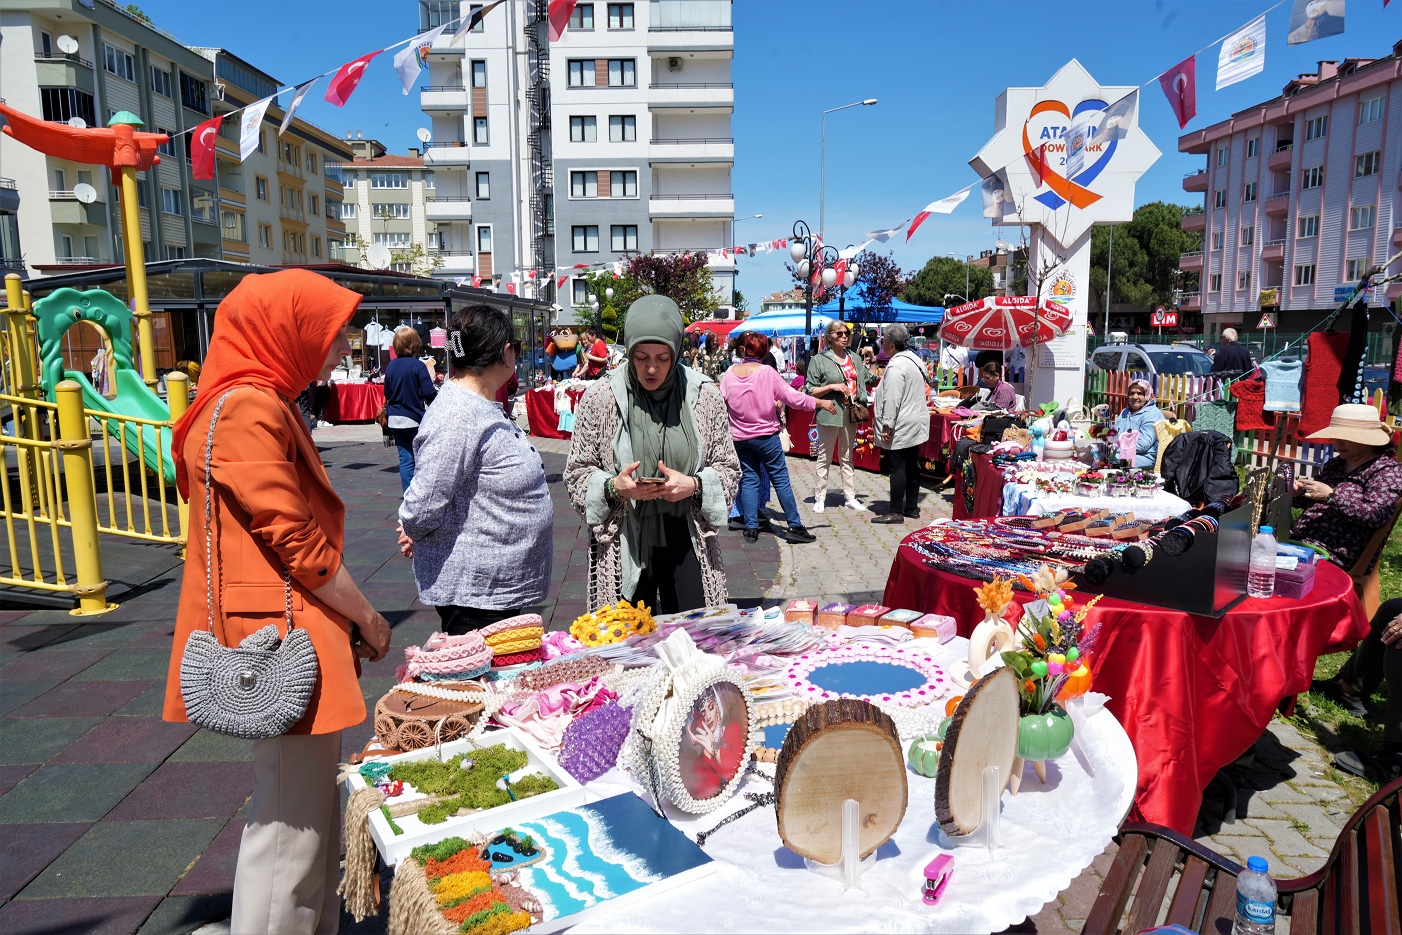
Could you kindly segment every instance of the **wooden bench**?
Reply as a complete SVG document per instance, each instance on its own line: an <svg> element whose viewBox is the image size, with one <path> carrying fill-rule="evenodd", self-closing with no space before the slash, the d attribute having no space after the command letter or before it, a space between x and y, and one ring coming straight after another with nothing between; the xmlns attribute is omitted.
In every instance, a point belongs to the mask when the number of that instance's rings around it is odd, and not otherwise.
<svg viewBox="0 0 1402 935"><path fill-rule="evenodd" d="M1168 829L1153 824L1131 823L1121 828L1119 850L1082 930L1083 935L1132 935L1153 926L1175 923L1203 935L1229 935L1234 920L1236 879L1243 867L1215 852ZM1400 779L1380 790L1347 821L1322 869L1296 880L1278 880L1278 913L1290 917L1290 935L1399 935L1402 931L1399 898L1402 888L1398 858L1402 845L1399 805Z"/></svg>

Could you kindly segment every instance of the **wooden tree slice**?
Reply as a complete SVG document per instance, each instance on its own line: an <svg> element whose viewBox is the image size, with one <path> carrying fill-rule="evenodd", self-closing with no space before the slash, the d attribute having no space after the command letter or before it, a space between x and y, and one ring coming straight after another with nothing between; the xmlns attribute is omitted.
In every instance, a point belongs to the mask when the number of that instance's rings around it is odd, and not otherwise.
<svg viewBox="0 0 1402 935"><path fill-rule="evenodd" d="M986 766L998 766L1005 785L1016 756L1019 721L1019 703L1016 677L1010 668L1001 667L973 684L955 710L946 732L937 768L936 817L945 833L954 836L970 834L980 826L982 819L983 771Z"/></svg>
<svg viewBox="0 0 1402 935"><path fill-rule="evenodd" d="M846 798L860 802L860 857L864 859L890 838L904 817L907 801L907 782L904 758L896 728L890 717L870 703L859 699L836 699L810 708L791 725L778 757L776 776L778 833L786 845L797 854L825 864L836 864L841 858L841 808Z"/></svg>

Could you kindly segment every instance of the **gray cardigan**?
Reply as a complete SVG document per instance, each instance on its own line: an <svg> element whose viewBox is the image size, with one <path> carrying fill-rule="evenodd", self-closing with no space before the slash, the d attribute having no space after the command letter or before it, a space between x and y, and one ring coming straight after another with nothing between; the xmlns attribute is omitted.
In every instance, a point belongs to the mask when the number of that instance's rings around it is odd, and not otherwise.
<svg viewBox="0 0 1402 935"><path fill-rule="evenodd" d="M929 438L930 418L927 402L927 387L924 368L918 357L911 350L903 350L891 358L876 392L873 419L877 445L885 449L900 450L918 446ZM894 435L890 443L882 441L881 429L894 428Z"/></svg>
<svg viewBox="0 0 1402 935"><path fill-rule="evenodd" d="M490 610L518 609L537 604L546 599L551 576L553 509L540 456L517 427L506 420L500 405L448 380L426 412L415 441L415 475L398 512L405 533L414 541L414 573L422 603L432 606L456 606Z"/></svg>

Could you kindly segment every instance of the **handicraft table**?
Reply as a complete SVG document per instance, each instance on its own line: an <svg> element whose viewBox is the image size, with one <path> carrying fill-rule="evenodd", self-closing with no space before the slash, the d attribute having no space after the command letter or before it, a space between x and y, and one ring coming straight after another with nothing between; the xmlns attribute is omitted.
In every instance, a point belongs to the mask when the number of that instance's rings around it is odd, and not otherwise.
<svg viewBox="0 0 1402 935"><path fill-rule="evenodd" d="M1115 513L1134 512L1136 519L1155 522L1179 516L1192 508L1192 504L1159 488L1152 497L1116 497L1105 495L1090 497L1069 493L1054 493L1040 492L1030 486L1013 482L1005 482L1002 491L1002 516L1033 516L1053 513L1063 510L1074 510L1080 512L1093 512L1104 509Z"/></svg>
<svg viewBox="0 0 1402 935"><path fill-rule="evenodd" d="M323 414L326 421L335 424L362 422L372 422L385 403L385 393L383 384L371 383L353 383L333 382L328 385L328 393Z"/></svg>
<svg viewBox="0 0 1402 935"><path fill-rule="evenodd" d="M529 434L534 436L555 439L572 439L572 432L559 429L560 416L555 410L555 389L551 387L543 387L529 390L524 394ZM582 388L566 390L572 402L572 408L577 408L578 402L586 390Z"/></svg>

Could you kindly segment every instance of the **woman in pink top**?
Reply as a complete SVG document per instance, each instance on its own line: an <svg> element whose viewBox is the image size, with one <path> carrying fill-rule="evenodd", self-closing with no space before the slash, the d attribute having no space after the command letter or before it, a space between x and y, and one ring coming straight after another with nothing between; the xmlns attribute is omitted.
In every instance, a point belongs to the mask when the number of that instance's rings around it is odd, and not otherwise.
<svg viewBox="0 0 1402 935"><path fill-rule="evenodd" d="M731 367L720 379L720 389L728 407L732 435L742 468L739 496L746 542L758 539L758 492L760 471L766 472L778 496L788 523L788 541L795 543L813 542L817 538L803 526L789 478L786 462L779 436L780 428L776 407L780 402L812 412L816 407L835 413L837 405L831 400L810 396L789 386L775 370L762 363L770 348L770 340L759 333L747 332L739 339L742 362Z"/></svg>

